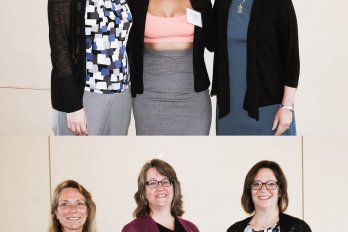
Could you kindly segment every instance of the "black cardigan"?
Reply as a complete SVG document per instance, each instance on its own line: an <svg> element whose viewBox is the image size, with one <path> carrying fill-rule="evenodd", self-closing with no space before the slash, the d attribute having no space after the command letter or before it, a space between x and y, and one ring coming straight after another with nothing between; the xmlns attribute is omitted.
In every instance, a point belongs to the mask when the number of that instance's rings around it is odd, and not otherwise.
<svg viewBox="0 0 348 232"><path fill-rule="evenodd" d="M193 9L201 13L203 29L197 26L196 25L194 30L193 53L193 63L194 85L194 89L197 93L208 89L210 82L204 59L204 50L205 46L209 51L213 50L214 42L214 24L212 12L212 8L210 0L191 0L191 4ZM127 49L128 51L130 66L131 84L132 96L134 97L138 94L142 94L144 89L143 82L143 63L144 41L144 37L145 23L149 0L129 0L129 3L134 21L129 37Z"/></svg>
<svg viewBox="0 0 348 232"><path fill-rule="evenodd" d="M51 74L51 95L52 105L54 109L65 112L73 112L83 108L83 96L86 77L86 52L85 29L85 14L86 0L48 0L49 39L51 48L51 58L53 68Z"/></svg>
<svg viewBox="0 0 348 232"><path fill-rule="evenodd" d="M258 107L281 103L285 86L294 87L298 85L300 63L299 59L298 36L297 21L293 5L291 0L254 0L251 12L247 37L247 87L243 107L247 111L249 116L258 120L259 116ZM232 0L215 0L214 9L213 8L217 29L217 42L214 57L214 65L212 91L212 95L217 95L217 101L219 108L219 117L221 118L229 114L230 110L229 67L228 63L227 42L227 25L229 9Z"/></svg>
<svg viewBox="0 0 348 232"><path fill-rule="evenodd" d="M311 232L311 230L309 226L303 220L290 216L286 214L280 213L279 218L280 231L287 232ZM245 219L234 224L228 228L227 232L243 232L250 221L252 217L249 217Z"/></svg>

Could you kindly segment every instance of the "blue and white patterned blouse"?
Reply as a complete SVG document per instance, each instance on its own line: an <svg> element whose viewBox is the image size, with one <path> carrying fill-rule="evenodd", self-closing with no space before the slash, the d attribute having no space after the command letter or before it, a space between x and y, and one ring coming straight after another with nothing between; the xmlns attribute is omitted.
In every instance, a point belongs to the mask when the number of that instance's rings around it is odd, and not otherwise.
<svg viewBox="0 0 348 232"><path fill-rule="evenodd" d="M126 45L132 22L132 16L129 8L125 0L87 0L85 19L86 47L86 83L85 90L103 94L108 94L122 92L128 88L129 84L129 71L128 60L126 52Z"/></svg>

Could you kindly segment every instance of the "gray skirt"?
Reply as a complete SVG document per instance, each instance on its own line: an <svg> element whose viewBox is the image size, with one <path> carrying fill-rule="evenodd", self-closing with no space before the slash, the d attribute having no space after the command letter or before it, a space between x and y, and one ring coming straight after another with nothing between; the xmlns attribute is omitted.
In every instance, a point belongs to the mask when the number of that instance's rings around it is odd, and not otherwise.
<svg viewBox="0 0 348 232"><path fill-rule="evenodd" d="M135 121L137 135L208 135L211 123L211 102L208 90L197 92L194 91L194 85L192 55L192 49L168 51L153 51L144 49L144 66L143 70L144 94L138 94L133 100L133 110Z"/></svg>

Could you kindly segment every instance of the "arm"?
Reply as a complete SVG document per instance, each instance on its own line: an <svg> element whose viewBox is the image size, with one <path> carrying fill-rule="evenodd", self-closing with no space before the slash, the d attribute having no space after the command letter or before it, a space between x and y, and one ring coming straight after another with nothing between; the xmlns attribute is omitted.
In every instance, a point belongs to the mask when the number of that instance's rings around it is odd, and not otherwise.
<svg viewBox="0 0 348 232"><path fill-rule="evenodd" d="M48 10L49 32L49 38L51 49L51 56L53 71L54 85L58 86L59 96L61 96L64 107L64 111L68 113L67 115L68 127L74 133L78 135L87 134L85 112L83 108L82 100L78 93L78 87L76 83L71 52L71 48L70 35L72 1L66 0L48 0Z"/></svg>
<svg viewBox="0 0 348 232"><path fill-rule="evenodd" d="M212 10L212 14L214 21L214 33L213 48L214 52L213 67L213 76L212 81L211 96L217 95L218 82L217 77L218 77L217 72L217 68L215 68L215 62L218 62L217 50L218 32L217 33L218 23L218 16L217 1L219 0L215 0L214 3L213 9Z"/></svg>
<svg viewBox="0 0 348 232"><path fill-rule="evenodd" d="M291 0L280 0L280 8L277 21L278 21L278 26L279 40L280 44L279 46L282 59L281 76L282 76L283 84L290 87L296 88L298 84L300 69L299 49L297 21L295 11Z"/></svg>
<svg viewBox="0 0 348 232"><path fill-rule="evenodd" d="M299 55L298 34L297 21L295 11L291 0L283 0L279 2L281 3L278 18L278 26L280 41L280 51L282 55L282 71L281 73L284 85L284 93L282 101L282 104L286 106L294 106L294 101L296 89L298 85L300 65ZM273 125L272 130L277 129L275 135L279 135L283 133L287 130L290 125L292 121L292 113L289 109L279 108L275 116Z"/></svg>
<svg viewBox="0 0 348 232"><path fill-rule="evenodd" d="M307 225L306 224L306 229L305 227L304 232L312 232L311 228Z"/></svg>
<svg viewBox="0 0 348 232"><path fill-rule="evenodd" d="M71 113L67 113L67 125L70 130L76 135L88 135L87 127L87 123L86 114L84 108L83 108L79 110Z"/></svg>
<svg viewBox="0 0 348 232"><path fill-rule="evenodd" d="M208 0L206 12L206 15L204 25L206 27L205 32L205 45L207 49L211 52L212 52L215 50L216 28L215 23L215 19L213 14L212 5L210 0Z"/></svg>
<svg viewBox="0 0 348 232"><path fill-rule="evenodd" d="M60 91L58 94L62 99L61 100L63 107L62 111L67 112L73 112L83 108L82 100L78 93L79 93L78 86L76 82L75 70L74 69L72 57L72 46L74 46L71 41L71 20L72 0L48 0L48 9L49 31L49 39L51 50L51 57L53 69L54 86Z"/></svg>
<svg viewBox="0 0 348 232"><path fill-rule="evenodd" d="M276 113L274 118L272 130L273 130L277 129L275 135L280 135L286 131L289 127L292 122L292 111L288 109L282 108L280 107ZM288 87L289 86L284 86L284 94L283 96L282 105L288 106L292 106L294 105L294 101L296 90L296 88Z"/></svg>
<svg viewBox="0 0 348 232"><path fill-rule="evenodd" d="M131 222L123 227L122 232L141 232L145 229L141 228L140 228L139 224L138 224L134 221Z"/></svg>

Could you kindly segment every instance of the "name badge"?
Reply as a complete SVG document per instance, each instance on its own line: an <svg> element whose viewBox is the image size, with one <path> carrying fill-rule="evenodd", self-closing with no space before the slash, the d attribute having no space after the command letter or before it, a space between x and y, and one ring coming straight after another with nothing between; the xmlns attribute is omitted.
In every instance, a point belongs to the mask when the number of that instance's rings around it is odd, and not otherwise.
<svg viewBox="0 0 348 232"><path fill-rule="evenodd" d="M192 9L186 8L187 20L187 22L194 25L202 28L202 24L201 13Z"/></svg>

